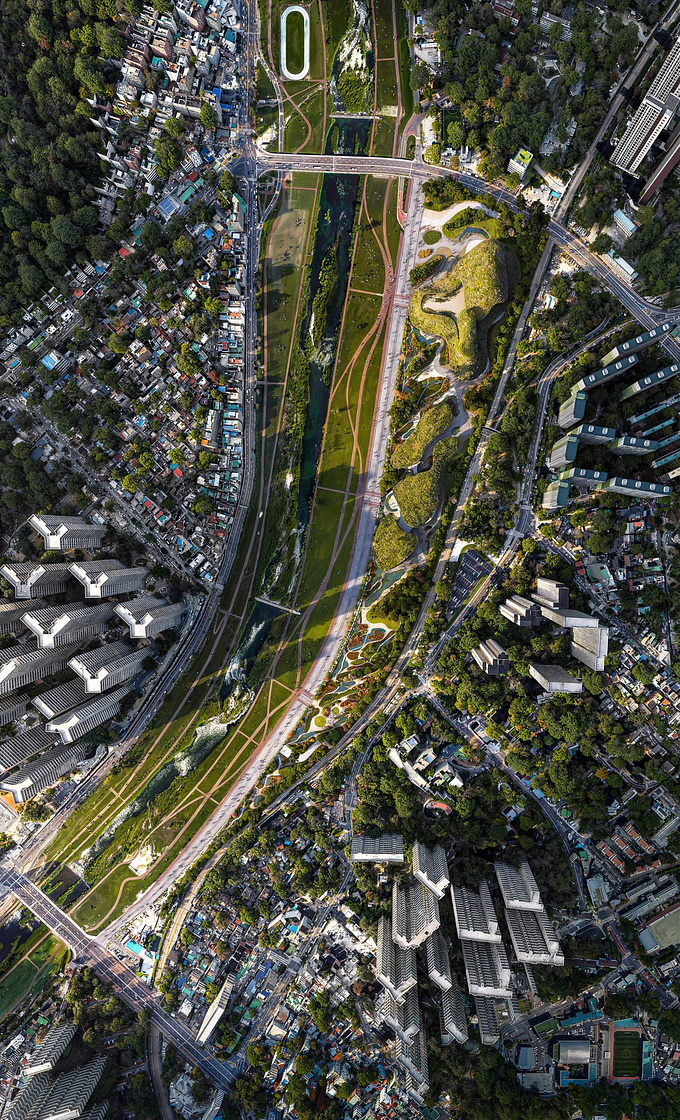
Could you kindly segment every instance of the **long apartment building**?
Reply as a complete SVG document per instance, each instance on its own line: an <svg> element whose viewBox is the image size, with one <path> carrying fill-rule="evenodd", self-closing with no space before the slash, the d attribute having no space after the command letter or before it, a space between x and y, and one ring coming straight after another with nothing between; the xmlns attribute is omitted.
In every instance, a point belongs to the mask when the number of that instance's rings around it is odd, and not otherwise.
<svg viewBox="0 0 680 1120"><path fill-rule="evenodd" d="M142 664L148 653L148 649L135 650L125 642L117 641L88 652L77 655L69 661L69 667L82 679L87 695L102 693L135 677L141 670Z"/></svg>
<svg viewBox="0 0 680 1120"><path fill-rule="evenodd" d="M434 894L419 880L401 888L395 881L393 886L392 901L392 936L395 944L404 949L416 948L425 943L426 939L440 926L440 919L438 901Z"/></svg>
<svg viewBox="0 0 680 1120"><path fill-rule="evenodd" d="M504 945L463 939L461 943L469 991L472 996L480 995L495 998L506 998L511 996L511 972Z"/></svg>
<svg viewBox="0 0 680 1120"><path fill-rule="evenodd" d="M417 985L416 955L414 949L409 948L405 949L394 943L392 936L392 927L390 918L381 918L378 926L376 960L376 977L398 1004L403 1002L409 990Z"/></svg>
<svg viewBox="0 0 680 1120"><path fill-rule="evenodd" d="M131 639L151 638L167 630L175 628L180 622L184 609L183 603L169 603L163 599L148 595L126 603L120 603L115 606L115 614L128 625Z"/></svg>
<svg viewBox="0 0 680 1120"><path fill-rule="evenodd" d="M62 685L57 686L35 696L31 701L32 706L36 708L38 712L49 720L83 703L88 698L83 681L78 677Z"/></svg>
<svg viewBox="0 0 680 1120"><path fill-rule="evenodd" d="M557 935L545 912L539 889L528 862L523 860L518 867L498 861L493 865L505 905L505 914L517 960L523 964L547 964L561 966L565 963Z"/></svg>
<svg viewBox="0 0 680 1120"><path fill-rule="evenodd" d="M38 793L52 785L61 777L74 770L89 752L90 748L78 743L55 747L20 769L0 778L0 790L11 794L15 804L20 804L29 800Z"/></svg>
<svg viewBox="0 0 680 1120"><path fill-rule="evenodd" d="M54 649L31 648L26 646L13 646L0 651L0 695L4 695L64 668L68 660L77 650L81 643L72 641L67 645Z"/></svg>
<svg viewBox="0 0 680 1120"><path fill-rule="evenodd" d="M102 1076L107 1060L105 1056L101 1055L94 1058L84 1066L61 1074L52 1081L46 1073L40 1073L30 1079L15 1099L5 1116L7 1120L74 1120L82 1116L87 1105ZM107 1109L98 1105L97 1115L103 1117Z"/></svg>
<svg viewBox="0 0 680 1120"><path fill-rule="evenodd" d="M614 165L631 174L635 173L662 132L674 123L680 106L680 39L676 39L651 86L614 149L611 160Z"/></svg>
<svg viewBox="0 0 680 1120"><path fill-rule="evenodd" d="M431 850L416 840L413 847L412 855L414 876L441 901L450 882L445 850L438 843Z"/></svg>
<svg viewBox="0 0 680 1120"><path fill-rule="evenodd" d="M27 611L28 608L25 602L2 601L0 604L0 634L20 634L24 628L23 623L23 616ZM42 599L33 600L33 609L40 609L47 606L46 600Z"/></svg>
<svg viewBox="0 0 680 1120"><path fill-rule="evenodd" d="M47 749L54 748L60 741L57 735L49 733L43 725L38 725L19 735L0 743L0 772L6 772L18 766Z"/></svg>
<svg viewBox="0 0 680 1120"><path fill-rule="evenodd" d="M8 697L0 701L0 727L6 726L20 718L25 714L27 708L28 700L27 695L18 694L20 695L13 697Z"/></svg>
<svg viewBox="0 0 680 1120"><path fill-rule="evenodd" d="M427 968L429 978L443 991L450 990L454 982L451 971L449 956L443 934L440 929L430 935L425 944Z"/></svg>
<svg viewBox="0 0 680 1120"><path fill-rule="evenodd" d="M441 993L438 1003L439 1008L441 1036L443 1045L448 1045L454 1040L461 1044L468 1040L468 1031L467 1018L461 990L456 981L452 988Z"/></svg>
<svg viewBox="0 0 680 1120"><path fill-rule="evenodd" d="M481 882L479 892L460 886L452 886L451 893L455 920L459 938L463 939L500 944L502 940L499 925L487 882Z"/></svg>
<svg viewBox="0 0 680 1120"><path fill-rule="evenodd" d="M402 1003L397 1003L387 990L380 997L378 1012L383 1022L394 1030L395 1034L408 1044L420 1030L420 1015L417 988L410 989Z"/></svg>
<svg viewBox="0 0 680 1120"><path fill-rule="evenodd" d="M511 972L503 944L498 921L488 884L482 881L478 892L459 886L452 886L451 892L457 931L461 944L470 994L502 998L510 995Z"/></svg>
<svg viewBox="0 0 680 1120"><path fill-rule="evenodd" d="M96 636L102 632L108 620L113 614L113 604L106 602L96 606L60 605L36 611L30 610L24 616L24 626L35 634L41 649L53 649L74 641Z"/></svg>
<svg viewBox="0 0 680 1120"><path fill-rule="evenodd" d="M45 550L63 551L81 549L90 552L99 549L107 530L107 526L91 524L81 517L64 517L40 514L31 516L28 521L32 529L42 537Z"/></svg>
<svg viewBox="0 0 680 1120"><path fill-rule="evenodd" d="M385 833L376 838L361 835L351 837L350 861L355 862L364 862L384 864L391 863L403 864L404 860L403 841L402 835L397 833Z"/></svg>
<svg viewBox="0 0 680 1120"><path fill-rule="evenodd" d="M81 738L96 728L109 721L115 719L120 712L123 699L130 691L129 686L124 686L112 692L103 695L59 716L49 721L46 726L47 730L60 736L64 744L70 744Z"/></svg>
<svg viewBox="0 0 680 1120"><path fill-rule="evenodd" d="M86 600L99 600L111 596L142 591L145 586L149 571L147 567L126 567L116 560L75 563L70 566L71 575L84 587Z"/></svg>
<svg viewBox="0 0 680 1120"><path fill-rule="evenodd" d="M76 1034L77 1028L76 1023L68 1022L51 1028L30 1056L27 1063L22 1068L23 1076L32 1077L40 1073L50 1072L54 1067Z"/></svg>
<svg viewBox="0 0 680 1120"><path fill-rule="evenodd" d="M66 590L70 579L70 565L63 563L46 564L36 563L13 564L5 563L0 568L0 573L12 586L16 599L25 599L40 600L35 605L38 610L42 604L41 596L61 593Z"/></svg>

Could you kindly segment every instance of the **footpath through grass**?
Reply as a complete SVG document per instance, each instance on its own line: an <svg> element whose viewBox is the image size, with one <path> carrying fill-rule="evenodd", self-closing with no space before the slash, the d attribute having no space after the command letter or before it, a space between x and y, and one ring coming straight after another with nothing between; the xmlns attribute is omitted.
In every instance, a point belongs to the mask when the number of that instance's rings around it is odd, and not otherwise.
<svg viewBox="0 0 680 1120"><path fill-rule="evenodd" d="M385 324L374 330L381 300L373 297L367 309L367 297L350 293L338 351L332 402L327 421L326 439L319 466L319 481L330 478L337 484L332 491L317 489L313 506L306 552L296 604L303 612L314 600L324 580L328 582L306 623L292 615L271 682L266 680L249 711L177 789L177 797L160 795L138 819L132 832L122 829L120 841L109 846L110 865L102 878L76 905L72 914L91 932L104 927L161 875L224 798L253 753L274 728L315 659L328 632L344 588L354 537L354 493L359 472L365 469L385 338ZM50 856L75 858L143 787L168 754L175 738L185 735L188 721L202 722L208 690L222 669L230 641L225 632L193 691L188 703L155 747L151 745L159 730L148 731L134 752L141 768L124 791L125 771L118 773L79 808L52 846ZM147 874L132 874L127 861L150 842L159 856ZM364 227L358 233L356 259L363 259L376 232ZM174 695L164 706L167 720L178 700ZM349 480L349 498L343 509L343 496ZM377 211L383 213L379 197L373 198ZM378 193L388 190L387 182L380 184ZM179 687L186 695L186 680Z"/></svg>

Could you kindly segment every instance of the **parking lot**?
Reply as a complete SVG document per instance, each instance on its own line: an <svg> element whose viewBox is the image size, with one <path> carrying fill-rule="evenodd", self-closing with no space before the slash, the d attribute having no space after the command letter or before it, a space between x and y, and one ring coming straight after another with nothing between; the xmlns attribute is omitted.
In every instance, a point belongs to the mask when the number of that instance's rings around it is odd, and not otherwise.
<svg viewBox="0 0 680 1120"><path fill-rule="evenodd" d="M454 585L447 607L447 618L451 619L464 603L478 582L493 570L493 566L478 552L474 549L470 549L462 554Z"/></svg>

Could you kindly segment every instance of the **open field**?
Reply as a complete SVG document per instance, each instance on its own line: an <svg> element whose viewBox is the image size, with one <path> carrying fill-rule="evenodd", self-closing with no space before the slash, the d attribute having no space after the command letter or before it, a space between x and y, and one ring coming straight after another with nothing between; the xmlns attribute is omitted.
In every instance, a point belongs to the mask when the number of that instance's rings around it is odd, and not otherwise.
<svg viewBox="0 0 680 1120"><path fill-rule="evenodd" d="M286 64L288 71L292 74L298 74L302 71L304 64L304 20L302 14L297 11L290 11L286 18Z"/></svg>
<svg viewBox="0 0 680 1120"><path fill-rule="evenodd" d="M23 958L5 975L0 978L0 1022L16 1004L28 997L33 997L45 986L49 979L58 969L66 947L49 933Z"/></svg>
<svg viewBox="0 0 680 1120"><path fill-rule="evenodd" d="M276 381L283 381L290 354L295 317L295 310L305 262L305 252L316 193L305 188L292 187L287 183L282 193L282 202L273 224L267 244L265 309L267 346L266 363L267 378Z"/></svg>

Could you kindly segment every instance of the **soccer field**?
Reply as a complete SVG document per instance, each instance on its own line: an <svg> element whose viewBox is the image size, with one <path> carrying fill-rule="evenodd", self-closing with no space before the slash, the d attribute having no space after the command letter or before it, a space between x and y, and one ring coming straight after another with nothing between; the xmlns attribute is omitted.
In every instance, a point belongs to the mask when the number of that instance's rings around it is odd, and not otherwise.
<svg viewBox="0 0 680 1120"><path fill-rule="evenodd" d="M618 1078L631 1078L639 1076L640 1071L639 1064L640 1036L637 1031L620 1030L615 1033L613 1047L613 1077Z"/></svg>

